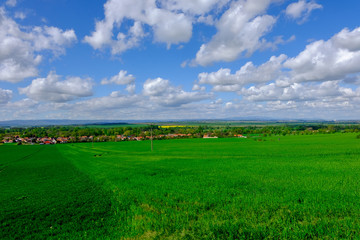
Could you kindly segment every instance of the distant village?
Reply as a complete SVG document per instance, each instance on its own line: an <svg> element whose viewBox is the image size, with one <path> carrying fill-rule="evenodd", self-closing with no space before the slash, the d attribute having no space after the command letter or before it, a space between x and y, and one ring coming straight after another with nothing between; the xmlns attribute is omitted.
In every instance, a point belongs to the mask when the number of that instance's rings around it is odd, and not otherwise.
<svg viewBox="0 0 360 240"><path fill-rule="evenodd" d="M108 136L91 136L69 137L52 137L54 138L46 137L21 137L17 135L9 137L6 137L0 142L5 143L30 144L50 145L51 144L61 144L79 142L94 142L117 141L137 141L150 140L151 138L156 139L168 139L185 138L189 138L193 137L193 134L163 134L150 137L152 136L134 136L116 135L114 139ZM214 138L219 138L211 134L205 134L201 137L207 139ZM241 134L237 134L233 137L244 138L248 137ZM200 136L196 136L197 138Z"/></svg>
<svg viewBox="0 0 360 240"><path fill-rule="evenodd" d="M206 139L217 138L245 138L250 137L260 141L265 137L272 136L324 134L351 132L360 133L360 124L347 124L337 125L331 124L295 125L283 125L273 126L269 125L236 127L224 126L181 126L151 126L129 127L99 128L100 127L90 128L84 128L69 126L41 127L21 128L0 128L0 143L5 144L11 143L14 144L39 144L43 145L72 143L83 142L107 142L130 141L142 141L152 139L158 140L184 138L202 138Z"/></svg>

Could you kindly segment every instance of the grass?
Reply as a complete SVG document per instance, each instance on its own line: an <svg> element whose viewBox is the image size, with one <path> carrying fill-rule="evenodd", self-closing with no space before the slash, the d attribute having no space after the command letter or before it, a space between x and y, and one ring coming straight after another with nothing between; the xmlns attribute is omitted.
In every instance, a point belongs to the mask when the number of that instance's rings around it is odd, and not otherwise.
<svg viewBox="0 0 360 240"><path fill-rule="evenodd" d="M97 234L108 237L112 219L110 194L93 182L87 175L83 174L67 160L63 158L55 146L1 146L1 157L0 188L1 192L0 199L0 239L23 239L46 238L54 236L58 238L74 238L85 237L89 234Z"/></svg>
<svg viewBox="0 0 360 240"><path fill-rule="evenodd" d="M265 138L261 141L251 139L184 139L154 142L154 151L150 153L150 142L95 143L93 149L91 143L48 146L1 146L0 191L7 193L0 196L0 219L1 227L0 238L42 238L47 237L60 238L173 239L310 239L360 238L360 208L358 201L360 194L360 142L354 134L334 134L332 135L294 136Z"/></svg>

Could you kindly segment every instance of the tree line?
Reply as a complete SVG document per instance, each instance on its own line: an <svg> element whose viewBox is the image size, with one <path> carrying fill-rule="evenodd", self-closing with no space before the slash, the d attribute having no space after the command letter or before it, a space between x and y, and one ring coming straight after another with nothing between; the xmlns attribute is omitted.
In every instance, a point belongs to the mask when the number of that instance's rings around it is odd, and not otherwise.
<svg viewBox="0 0 360 240"><path fill-rule="evenodd" d="M231 137L242 135L251 135L255 134L264 136L281 135L318 134L328 134L340 132L360 132L360 124L348 125L344 124L340 125L328 124L313 124L309 125L301 124L285 124L283 125L239 126L216 126L202 125L198 126L166 127L166 128L156 125L113 127L104 127L58 126L40 127L18 128L0 128L0 139L13 137L32 138L45 138L43 137L54 138L61 137L70 138L75 142L80 141L82 136L92 136L95 141L116 141L118 136L133 136L145 138L150 136L152 131L153 137L164 138L169 135L173 137L177 134L182 137L186 134L186 137L197 138L203 137L203 135L216 136L220 138Z"/></svg>

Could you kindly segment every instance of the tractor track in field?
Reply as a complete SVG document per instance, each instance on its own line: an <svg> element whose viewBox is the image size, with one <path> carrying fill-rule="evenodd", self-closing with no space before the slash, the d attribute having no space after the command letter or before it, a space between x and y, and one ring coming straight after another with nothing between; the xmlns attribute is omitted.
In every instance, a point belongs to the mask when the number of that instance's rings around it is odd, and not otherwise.
<svg viewBox="0 0 360 240"><path fill-rule="evenodd" d="M25 160L31 157L44 150L44 148L39 148L38 150L25 156L20 158L14 161L17 162L15 161L20 161Z"/></svg>
<svg viewBox="0 0 360 240"><path fill-rule="evenodd" d="M43 151L43 148L40 148L34 152L31 153L20 158L13 161L10 162L12 163L17 162L28 159L42 151ZM5 165L1 165L0 163L0 173L4 172L4 170L9 166Z"/></svg>

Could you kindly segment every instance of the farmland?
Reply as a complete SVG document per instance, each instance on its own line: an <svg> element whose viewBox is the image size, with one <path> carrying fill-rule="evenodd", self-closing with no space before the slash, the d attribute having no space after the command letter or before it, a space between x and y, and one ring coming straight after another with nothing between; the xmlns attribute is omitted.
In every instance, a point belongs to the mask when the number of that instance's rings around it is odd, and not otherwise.
<svg viewBox="0 0 360 240"><path fill-rule="evenodd" d="M151 239L155 238L196 239L262 239L271 238L290 239L359 238L360 228L360 141L354 133L277 136L252 138L184 139L154 141L154 151L150 151L150 141L59 144L46 146L36 145L0 145L0 153L0 239L17 238L21 239L40 238L106 238Z"/></svg>

